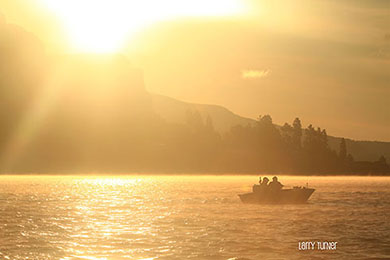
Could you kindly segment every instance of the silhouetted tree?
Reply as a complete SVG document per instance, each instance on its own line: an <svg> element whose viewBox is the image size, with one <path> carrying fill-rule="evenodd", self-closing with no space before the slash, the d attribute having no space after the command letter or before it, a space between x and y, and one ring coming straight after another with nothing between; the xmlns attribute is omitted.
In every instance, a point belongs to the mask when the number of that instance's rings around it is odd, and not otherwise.
<svg viewBox="0 0 390 260"><path fill-rule="evenodd" d="M381 158L378 159L378 163L380 163L382 165L387 165L387 163L386 159L383 155L379 157Z"/></svg>
<svg viewBox="0 0 390 260"><path fill-rule="evenodd" d="M346 143L344 138L342 138L340 142L339 155L340 160L343 162L344 162L347 156L347 150Z"/></svg>
<svg viewBox="0 0 390 260"><path fill-rule="evenodd" d="M292 141L294 146L300 149L302 140L301 141L302 135L302 127L301 122L299 118L295 118L295 120L293 122L293 132Z"/></svg>
<svg viewBox="0 0 390 260"><path fill-rule="evenodd" d="M285 143L290 147L294 147L295 146L294 141L294 129L290 124L286 123L281 128L283 138Z"/></svg>

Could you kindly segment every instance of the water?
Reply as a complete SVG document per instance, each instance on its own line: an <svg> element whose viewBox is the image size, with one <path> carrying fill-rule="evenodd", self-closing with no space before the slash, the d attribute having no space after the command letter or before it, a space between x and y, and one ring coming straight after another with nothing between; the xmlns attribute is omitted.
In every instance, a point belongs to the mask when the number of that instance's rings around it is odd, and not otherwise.
<svg viewBox="0 0 390 260"><path fill-rule="evenodd" d="M194 176L176 177L172 176L156 177L139 176L95 177L70 176L66 177L46 176L0 176L0 259L214 259L361 259L390 257L390 177L280 177L285 185L305 185L309 179L309 185L317 189L307 204L301 205L247 205L240 202L237 194L250 191L251 185L257 181L257 177L249 176ZM304 241L337 241L337 250L321 250L298 251L298 243Z"/></svg>

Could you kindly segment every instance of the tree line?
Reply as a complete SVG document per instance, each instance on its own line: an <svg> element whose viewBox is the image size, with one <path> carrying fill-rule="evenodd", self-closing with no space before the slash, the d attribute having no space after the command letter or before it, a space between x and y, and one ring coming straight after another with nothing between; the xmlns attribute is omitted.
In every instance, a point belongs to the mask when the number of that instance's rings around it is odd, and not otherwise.
<svg viewBox="0 0 390 260"><path fill-rule="evenodd" d="M202 136L197 140L214 140L203 147L207 153L199 153L207 167L216 171L239 172L269 172L299 174L384 174L390 173L390 168L383 155L374 162L364 161L355 161L352 155L348 153L345 138L341 139L339 151L332 150L328 145L328 138L326 129L316 128L312 125L303 128L299 118L295 118L292 124L286 123L280 127L274 124L270 115L259 116L255 124L246 126L238 125L231 128L227 133L220 135L214 131L210 117L203 125L197 111L189 116L193 131Z"/></svg>

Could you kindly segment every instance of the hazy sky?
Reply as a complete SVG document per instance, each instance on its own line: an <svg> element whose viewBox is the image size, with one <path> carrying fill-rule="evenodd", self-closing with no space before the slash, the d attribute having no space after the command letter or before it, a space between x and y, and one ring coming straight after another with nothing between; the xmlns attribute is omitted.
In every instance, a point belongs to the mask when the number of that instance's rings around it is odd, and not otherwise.
<svg viewBox="0 0 390 260"><path fill-rule="evenodd" d="M242 0L236 8L237 1L217 1L208 8L206 0L188 9L184 6L177 7L178 12L172 12L178 2L168 1L163 13L157 13L162 7L155 9L151 14L144 5L141 9L150 16L138 12L137 20L132 20L132 26L147 16L149 21L123 39L121 52L126 53L135 65L144 70L146 87L149 91L192 102L220 104L241 115L254 118L261 114L271 114L276 123L290 122L297 116L301 118L305 126L311 123L326 128L329 134L361 139L390 141L390 0L286 0L280 1ZM119 38L123 30L130 29L122 24L130 21L114 20L115 8L111 9L111 15L105 15L105 6L96 14L93 4L76 11L77 5L70 5L65 13L63 5L57 10L44 4L51 0L0 0L0 11L8 22L19 25L39 36L49 53L74 51L75 35L86 36L83 31L69 32L69 24L96 32L90 36L100 42L107 35ZM85 13L85 20L92 16L99 20L99 28L93 28L96 23L84 24L83 19ZM227 2L232 6L223 6Z"/></svg>

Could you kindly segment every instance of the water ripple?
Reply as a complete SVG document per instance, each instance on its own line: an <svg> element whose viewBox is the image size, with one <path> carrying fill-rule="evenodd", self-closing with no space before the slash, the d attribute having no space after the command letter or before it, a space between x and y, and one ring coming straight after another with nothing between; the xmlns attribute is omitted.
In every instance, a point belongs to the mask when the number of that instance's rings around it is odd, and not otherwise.
<svg viewBox="0 0 390 260"><path fill-rule="evenodd" d="M245 205L239 201L237 194L249 191L256 178L247 176L233 177L192 176L178 177L144 177L140 176L120 177L78 177L2 176L0 182L0 259L154 259L228 259L232 260L257 259L357 259L389 257L390 231L389 213L390 205L390 178L341 178L311 177L310 184L317 189L309 203L302 205ZM302 252L297 249L299 241L339 241L338 250L331 252ZM306 182L306 177L286 177L281 180L288 185L301 185Z"/></svg>

